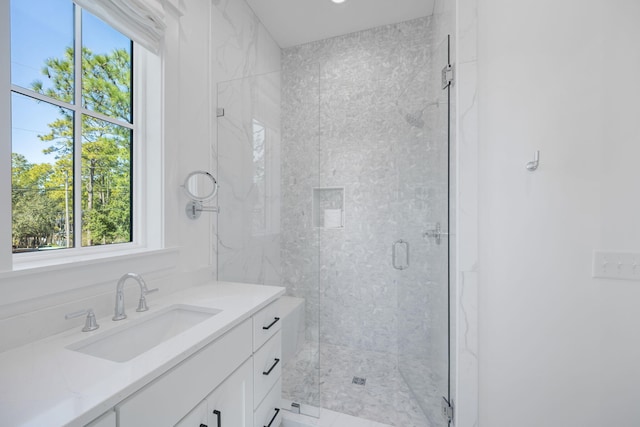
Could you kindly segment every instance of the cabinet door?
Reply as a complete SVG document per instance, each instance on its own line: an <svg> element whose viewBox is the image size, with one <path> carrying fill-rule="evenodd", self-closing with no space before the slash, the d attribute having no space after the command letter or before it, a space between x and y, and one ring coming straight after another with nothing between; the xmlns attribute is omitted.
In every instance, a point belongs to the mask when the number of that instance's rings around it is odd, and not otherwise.
<svg viewBox="0 0 640 427"><path fill-rule="evenodd" d="M102 415L102 416L88 424L86 427L116 427L116 416L113 410Z"/></svg>
<svg viewBox="0 0 640 427"><path fill-rule="evenodd" d="M279 379L256 410L254 416L254 427L277 427L281 426L283 414L280 408L281 396L282 396L281 389L281 379Z"/></svg>
<svg viewBox="0 0 640 427"><path fill-rule="evenodd" d="M251 320L247 320L161 376L115 407L119 413L118 427L161 427L172 426L207 396L246 359L250 360L252 327Z"/></svg>
<svg viewBox="0 0 640 427"><path fill-rule="evenodd" d="M209 420L208 427L253 427L253 363L250 358L228 378L207 398L208 414Z"/></svg>
<svg viewBox="0 0 640 427"><path fill-rule="evenodd" d="M174 427L196 427L207 426L207 418L208 414L207 407L207 401L203 401L191 411L182 419Z"/></svg>

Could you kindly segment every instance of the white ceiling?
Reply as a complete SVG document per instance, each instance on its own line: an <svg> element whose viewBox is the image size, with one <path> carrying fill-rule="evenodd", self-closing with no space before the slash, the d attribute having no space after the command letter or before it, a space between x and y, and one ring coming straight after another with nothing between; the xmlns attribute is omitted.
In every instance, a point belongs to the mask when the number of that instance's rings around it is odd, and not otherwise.
<svg viewBox="0 0 640 427"><path fill-rule="evenodd" d="M432 14L435 0L347 0L341 4L335 4L330 0L246 0L280 47L284 48L350 33L383 25L392 24L430 15Z"/></svg>

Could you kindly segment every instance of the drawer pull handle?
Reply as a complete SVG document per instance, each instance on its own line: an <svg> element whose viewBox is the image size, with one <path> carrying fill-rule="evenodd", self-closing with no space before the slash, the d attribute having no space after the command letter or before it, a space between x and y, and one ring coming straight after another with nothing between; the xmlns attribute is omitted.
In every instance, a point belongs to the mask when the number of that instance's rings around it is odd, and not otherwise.
<svg viewBox="0 0 640 427"><path fill-rule="evenodd" d="M275 317L273 322L267 326L263 326L262 330L267 330L269 329L281 319L279 317Z"/></svg>
<svg viewBox="0 0 640 427"><path fill-rule="evenodd" d="M267 425L263 427L271 427L271 425L274 421L278 415L280 411L280 409L279 408L275 408L275 413L271 420Z"/></svg>
<svg viewBox="0 0 640 427"><path fill-rule="evenodd" d="M276 358L274 364L266 371L267 372L263 371L263 375L269 375L278 364L280 361L280 359Z"/></svg>
<svg viewBox="0 0 640 427"><path fill-rule="evenodd" d="M199 427L209 427L206 425L201 423Z"/></svg>
<svg viewBox="0 0 640 427"><path fill-rule="evenodd" d="M213 414L216 415L217 419L217 427L222 427L221 424L221 412L217 410L213 410Z"/></svg>

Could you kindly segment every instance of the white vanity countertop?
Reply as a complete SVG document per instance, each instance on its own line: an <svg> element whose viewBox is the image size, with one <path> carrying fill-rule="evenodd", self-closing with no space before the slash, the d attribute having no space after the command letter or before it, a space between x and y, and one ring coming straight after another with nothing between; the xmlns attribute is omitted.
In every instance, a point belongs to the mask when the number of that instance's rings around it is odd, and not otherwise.
<svg viewBox="0 0 640 427"><path fill-rule="evenodd" d="M149 311L140 314L131 309L127 310L127 319L113 323L110 316L98 319L100 327L97 331L82 333L80 327L5 352L0 354L0 426L81 426L90 422L160 375L179 363L284 294L284 288L278 287L222 282L214 282L162 297L158 293L148 297ZM175 304L185 304L222 310L223 311L127 362L119 363L83 354L64 347L105 331L123 326L129 321L147 316ZM138 299L138 290L132 287L126 292L127 302Z"/></svg>

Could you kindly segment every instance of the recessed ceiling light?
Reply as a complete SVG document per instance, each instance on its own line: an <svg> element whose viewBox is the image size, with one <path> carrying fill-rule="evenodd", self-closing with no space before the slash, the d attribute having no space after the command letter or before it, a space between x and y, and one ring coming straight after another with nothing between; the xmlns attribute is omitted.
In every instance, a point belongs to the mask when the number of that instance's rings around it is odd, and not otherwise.
<svg viewBox="0 0 640 427"><path fill-rule="evenodd" d="M345 2L345 0L332 0L333 3L340 4Z"/></svg>

